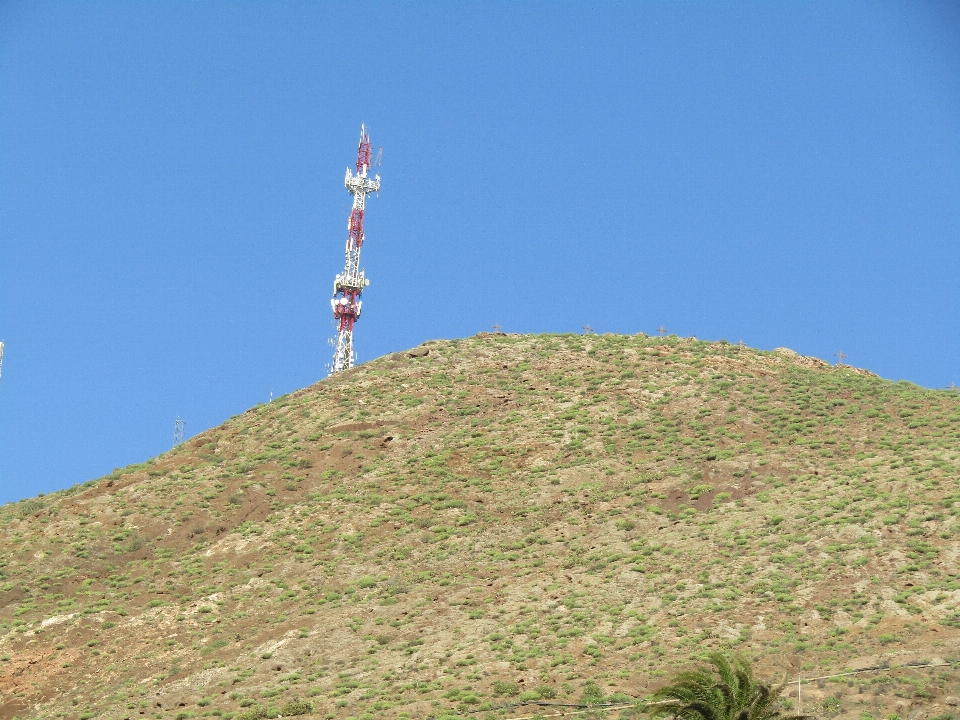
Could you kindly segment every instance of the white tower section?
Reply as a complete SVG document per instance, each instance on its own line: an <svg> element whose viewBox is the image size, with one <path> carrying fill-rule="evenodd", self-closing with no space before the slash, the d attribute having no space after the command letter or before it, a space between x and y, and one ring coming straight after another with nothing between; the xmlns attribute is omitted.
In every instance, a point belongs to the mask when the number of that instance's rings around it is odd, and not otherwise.
<svg viewBox="0 0 960 720"><path fill-rule="evenodd" d="M175 447L183 442L185 427L185 422L178 417L176 418L175 425L175 430L173 440L173 447Z"/></svg>
<svg viewBox="0 0 960 720"><path fill-rule="evenodd" d="M353 196L353 206L348 222L348 237L346 242L344 271L335 278L331 304L337 326L337 336L333 342L335 349L333 361L330 368L332 374L352 368L356 359L353 346L353 326L360 316L362 303L360 299L363 289L370 284L360 266L360 253L364 238L363 227L366 195L380 190L380 179L378 174L373 179L367 178L371 162L371 149L365 126L362 125L355 176L348 167L345 178L345 187Z"/></svg>

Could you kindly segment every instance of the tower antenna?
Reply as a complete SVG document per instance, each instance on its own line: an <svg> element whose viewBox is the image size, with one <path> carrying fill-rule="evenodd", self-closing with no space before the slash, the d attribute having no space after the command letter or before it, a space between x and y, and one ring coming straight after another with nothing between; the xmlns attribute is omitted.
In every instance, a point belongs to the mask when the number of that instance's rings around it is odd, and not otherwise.
<svg viewBox="0 0 960 720"><path fill-rule="evenodd" d="M175 430L173 440L173 448L182 443L184 435L185 427L185 422L178 417L177 418L175 424Z"/></svg>
<svg viewBox="0 0 960 720"><path fill-rule="evenodd" d="M362 124L359 145L355 176L348 167L345 178L345 187L353 196L353 206L348 222L348 237L346 243L346 261L343 273L336 276L331 304L337 329L333 362L330 366L330 375L352 368L356 358L353 348L353 327L361 313L361 293L369 284L360 265L360 252L364 239L363 223L366 195L379 191L380 179L378 173L372 180L367 177L371 166L372 154L370 142L365 125Z"/></svg>

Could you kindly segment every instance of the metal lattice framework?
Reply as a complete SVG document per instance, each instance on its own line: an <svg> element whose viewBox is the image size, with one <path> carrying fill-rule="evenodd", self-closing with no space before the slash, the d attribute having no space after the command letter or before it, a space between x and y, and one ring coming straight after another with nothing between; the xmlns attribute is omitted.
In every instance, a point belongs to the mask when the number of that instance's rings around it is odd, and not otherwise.
<svg viewBox="0 0 960 720"><path fill-rule="evenodd" d="M362 124L355 175L347 168L344 187L353 195L353 206L348 222L348 237L346 243L346 258L344 272L336 276L331 304L337 328L337 337L332 341L335 348L333 361L330 367L331 374L352 368L356 357L353 348L353 328L361 313L361 293L369 284L360 265L360 253L364 238L364 216L366 195L380 190L380 178L378 174L372 179L367 178L372 158L370 141L365 126Z"/></svg>
<svg viewBox="0 0 960 720"><path fill-rule="evenodd" d="M175 428L172 447L175 447L183 442L185 427L185 422L178 417L177 417L175 424Z"/></svg>

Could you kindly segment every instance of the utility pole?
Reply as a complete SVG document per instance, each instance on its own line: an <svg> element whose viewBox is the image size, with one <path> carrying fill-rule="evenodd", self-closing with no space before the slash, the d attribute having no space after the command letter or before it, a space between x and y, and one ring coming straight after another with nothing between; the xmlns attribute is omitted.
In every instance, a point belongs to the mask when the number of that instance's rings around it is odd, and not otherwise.
<svg viewBox="0 0 960 720"><path fill-rule="evenodd" d="M379 191L380 179L378 173L373 180L368 178L372 152L365 125L361 125L355 177L347 167L344 185L353 196L353 206L348 222L348 238L346 244L346 259L343 273L336 276L334 284L334 296L330 301L337 327L337 337L333 342L335 349L333 362L330 367L330 375L352 368L356 358L353 348L353 326L360 316L362 303L360 299L363 289L370 284L360 266L360 252L364 239L363 227L366 195Z"/></svg>
<svg viewBox="0 0 960 720"><path fill-rule="evenodd" d="M173 446L174 448L181 443L182 443L184 435L185 427L185 422L178 417L177 418L175 424L175 430L173 440Z"/></svg>
<svg viewBox="0 0 960 720"><path fill-rule="evenodd" d="M835 357L838 357L837 366L843 366L843 360L847 358L848 357L841 349L841 351L835 354Z"/></svg>

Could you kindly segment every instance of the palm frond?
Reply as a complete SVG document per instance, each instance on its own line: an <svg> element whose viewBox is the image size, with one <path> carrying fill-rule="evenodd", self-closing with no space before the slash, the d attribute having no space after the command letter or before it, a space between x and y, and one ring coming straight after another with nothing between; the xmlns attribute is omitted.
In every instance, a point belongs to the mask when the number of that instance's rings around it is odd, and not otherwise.
<svg viewBox="0 0 960 720"><path fill-rule="evenodd" d="M779 701L786 684L773 685L755 680L751 663L740 655L730 655L714 651L703 656L708 665L676 674L671 682L654 693L652 698L656 701L675 701L669 705L653 706L646 711L653 717L671 716L677 720L811 720L810 716L786 715L780 710Z"/></svg>

